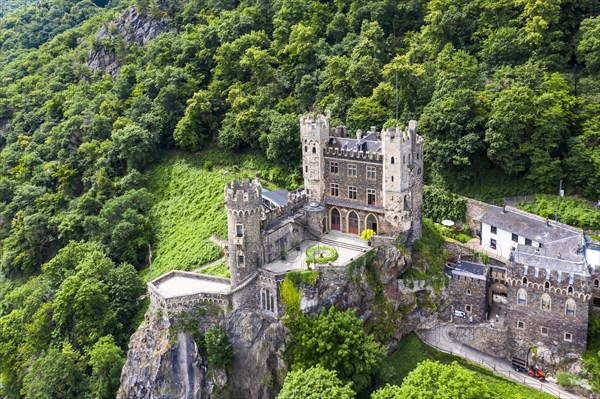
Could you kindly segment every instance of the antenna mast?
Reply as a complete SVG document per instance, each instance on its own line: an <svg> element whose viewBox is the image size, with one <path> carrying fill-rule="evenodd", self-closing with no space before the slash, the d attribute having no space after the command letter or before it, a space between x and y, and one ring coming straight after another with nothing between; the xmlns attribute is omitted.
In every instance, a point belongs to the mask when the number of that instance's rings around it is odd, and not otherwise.
<svg viewBox="0 0 600 399"><path fill-rule="evenodd" d="M398 127L398 73L396 70L395 75L395 117L396 127Z"/></svg>

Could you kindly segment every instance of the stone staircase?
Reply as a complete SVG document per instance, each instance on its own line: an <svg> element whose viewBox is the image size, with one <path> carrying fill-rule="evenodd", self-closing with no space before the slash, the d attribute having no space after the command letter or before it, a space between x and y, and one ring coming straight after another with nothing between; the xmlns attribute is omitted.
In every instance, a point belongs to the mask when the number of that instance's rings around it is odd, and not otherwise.
<svg viewBox="0 0 600 399"><path fill-rule="evenodd" d="M361 252L366 252L372 248L370 248L350 243L333 240L329 239L324 236L320 239L321 244L322 243L333 247L338 247Z"/></svg>

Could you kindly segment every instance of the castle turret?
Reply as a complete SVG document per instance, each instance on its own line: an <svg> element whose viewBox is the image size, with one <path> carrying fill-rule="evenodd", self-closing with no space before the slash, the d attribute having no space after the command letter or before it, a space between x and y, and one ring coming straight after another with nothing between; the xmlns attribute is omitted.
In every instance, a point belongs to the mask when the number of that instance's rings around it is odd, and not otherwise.
<svg viewBox="0 0 600 399"><path fill-rule="evenodd" d="M229 183L225 186L225 199L228 221L228 252L231 286L234 289L252 275L262 263L262 257L260 233L262 206L262 188L260 182L257 178L251 181L246 179L240 181L236 180Z"/></svg>
<svg viewBox="0 0 600 399"><path fill-rule="evenodd" d="M330 128L330 117L328 113L328 116L320 115L315 118L313 115L306 115L301 117L300 122L300 128L302 147L304 186L310 201L322 202L325 188L323 172L325 170L324 151L328 144Z"/></svg>
<svg viewBox="0 0 600 399"><path fill-rule="evenodd" d="M409 228L411 215L413 193L409 190L411 166L415 160L415 155L413 152L413 139L416 140L416 121L410 121L408 130L404 131L398 127L390 128L382 132L382 149L384 160L382 189L383 187L383 204L386 212L385 216L387 221L399 230L405 230ZM411 135L411 131L414 132L415 136Z"/></svg>
<svg viewBox="0 0 600 399"><path fill-rule="evenodd" d="M423 138L416 133L417 127L416 121L409 121L408 134L410 135L411 149L411 156L409 168L409 183L408 187L411 194L411 227L409 239L411 243L422 237L422 216L423 194Z"/></svg>

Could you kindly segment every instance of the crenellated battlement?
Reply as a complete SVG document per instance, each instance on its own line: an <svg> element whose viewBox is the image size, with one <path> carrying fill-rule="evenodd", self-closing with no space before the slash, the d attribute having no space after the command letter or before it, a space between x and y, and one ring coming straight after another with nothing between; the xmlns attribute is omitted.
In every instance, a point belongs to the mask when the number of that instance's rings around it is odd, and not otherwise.
<svg viewBox="0 0 600 399"><path fill-rule="evenodd" d="M252 180L246 179L238 180L234 180L226 184L225 189L225 200L228 207L235 206L256 206L261 204L262 200L262 187L258 177Z"/></svg>
<svg viewBox="0 0 600 399"><path fill-rule="evenodd" d="M342 149L335 147L327 147L325 150L325 156L331 156L346 157L359 160L382 161L383 158L381 153L379 152L359 151L355 149Z"/></svg>
<svg viewBox="0 0 600 399"><path fill-rule="evenodd" d="M320 114L316 116L312 114L308 114L301 116L300 121L301 129L311 128L313 127L320 126L321 128L325 128L329 131L330 112L326 115Z"/></svg>

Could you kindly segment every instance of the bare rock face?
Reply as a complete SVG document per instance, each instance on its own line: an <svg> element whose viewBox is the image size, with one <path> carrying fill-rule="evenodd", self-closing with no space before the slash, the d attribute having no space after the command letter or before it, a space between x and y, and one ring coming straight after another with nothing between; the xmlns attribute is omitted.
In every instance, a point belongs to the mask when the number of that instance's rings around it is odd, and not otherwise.
<svg viewBox="0 0 600 399"><path fill-rule="evenodd" d="M206 381L205 373L206 367L205 361L198 355L198 348L192 337L182 332L178 333L173 337L166 320L151 317L147 319L132 337L129 347L128 358L123 370L118 398L181 398L190 399L201 398L201 391Z"/></svg>
<svg viewBox="0 0 600 399"><path fill-rule="evenodd" d="M117 399L171 399L264 398L275 398L283 383L287 369L283 359L286 331L282 324L277 321L262 318L254 312L238 311L221 317L213 322L222 322L226 328L235 353L235 357L232 366L226 370L210 368L206 356L201 354L197 345L192 336L174 328L170 321L159 317L150 310L146 321L132 337L129 347L128 358L121 375L121 385ZM208 326L212 323L200 323Z"/></svg>
<svg viewBox="0 0 600 399"><path fill-rule="evenodd" d="M111 75L114 81L118 77L119 71L125 56L130 48L135 45L145 46L152 40L162 33L170 30L168 21L165 17L157 18L152 17L145 11L140 11L136 6L132 6L121 14L118 18L100 29L97 40L92 50L90 51L87 64L92 74L101 69L105 73Z"/></svg>

